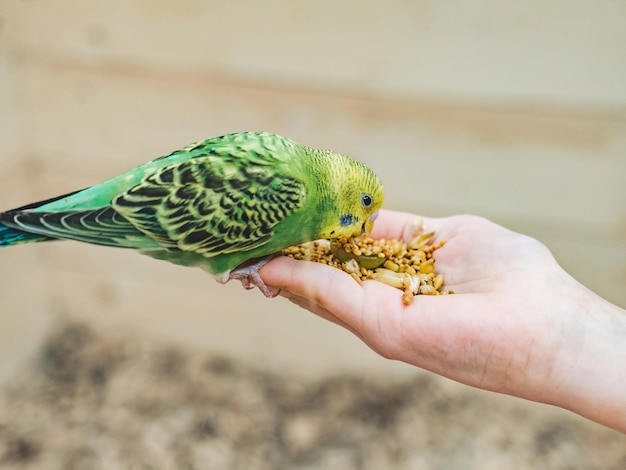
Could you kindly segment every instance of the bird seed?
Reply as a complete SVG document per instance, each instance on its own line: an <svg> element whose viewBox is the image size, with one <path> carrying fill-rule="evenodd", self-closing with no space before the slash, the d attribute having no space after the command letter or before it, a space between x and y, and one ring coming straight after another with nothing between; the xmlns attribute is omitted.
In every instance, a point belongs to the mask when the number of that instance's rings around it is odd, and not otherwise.
<svg viewBox="0 0 626 470"><path fill-rule="evenodd" d="M411 304L415 295L441 295L454 293L443 289L444 281L442 274L436 274L434 252L445 244L444 240L434 243L434 232L420 234L408 244L400 240L373 239L365 237L355 237L316 241L290 247L283 250L283 254L293 259L314 261L341 269L352 276L358 282L373 279L404 291L402 298L405 305Z"/></svg>

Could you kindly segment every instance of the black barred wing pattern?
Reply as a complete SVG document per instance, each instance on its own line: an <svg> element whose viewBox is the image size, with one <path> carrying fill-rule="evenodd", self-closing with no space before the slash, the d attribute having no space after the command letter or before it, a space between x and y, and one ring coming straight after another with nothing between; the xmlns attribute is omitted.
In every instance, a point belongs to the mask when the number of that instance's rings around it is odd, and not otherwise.
<svg viewBox="0 0 626 470"><path fill-rule="evenodd" d="M271 239L274 228L292 212L303 205L306 193L304 184L295 178L279 174L269 165L252 164L244 159L225 159L216 155L196 158L167 166L113 200L113 208L141 231L153 238L163 247L195 252L206 257L256 248L266 243Z"/></svg>

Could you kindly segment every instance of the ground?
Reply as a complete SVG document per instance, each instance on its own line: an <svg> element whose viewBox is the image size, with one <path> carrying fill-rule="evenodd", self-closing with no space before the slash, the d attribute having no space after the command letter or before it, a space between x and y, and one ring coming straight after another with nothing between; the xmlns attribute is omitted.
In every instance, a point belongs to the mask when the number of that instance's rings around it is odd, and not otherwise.
<svg viewBox="0 0 626 470"><path fill-rule="evenodd" d="M98 333L84 324L64 323L51 334L38 355L3 386L0 404L0 467L7 469L419 469L481 468L606 469L626 469L626 436L546 406L530 405L521 400L500 400L493 394L462 387L448 387L445 380L417 370L414 377L400 380L381 377L349 375L305 379L169 344L153 339Z"/></svg>

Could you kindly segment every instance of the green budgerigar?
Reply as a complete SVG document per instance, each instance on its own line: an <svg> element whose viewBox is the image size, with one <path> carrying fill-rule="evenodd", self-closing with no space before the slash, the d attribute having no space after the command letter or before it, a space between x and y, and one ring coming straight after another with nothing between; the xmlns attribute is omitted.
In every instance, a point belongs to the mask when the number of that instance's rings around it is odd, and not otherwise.
<svg viewBox="0 0 626 470"><path fill-rule="evenodd" d="M73 240L95 244L136 249L149 256L187 266L200 266L214 275L221 283L238 278L247 289L256 286L267 296L272 295L257 271L274 255L289 246L318 239L327 239L369 233L383 200L383 188L377 176L366 165L333 151L308 148L280 135L264 132L245 132L226 135L197 142L91 187L0 213L0 246L55 240Z"/></svg>

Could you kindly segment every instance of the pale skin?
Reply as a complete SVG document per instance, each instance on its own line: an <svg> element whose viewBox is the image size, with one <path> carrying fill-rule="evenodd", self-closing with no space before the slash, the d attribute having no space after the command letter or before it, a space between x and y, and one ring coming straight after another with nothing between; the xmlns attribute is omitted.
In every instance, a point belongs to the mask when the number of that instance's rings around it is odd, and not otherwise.
<svg viewBox="0 0 626 470"><path fill-rule="evenodd" d="M302 307L351 331L383 357L405 362L471 386L561 407L626 434L626 311L604 300L576 281L559 266L547 248L535 239L510 231L485 219L470 215L436 219L422 218L424 231L436 231L436 240L445 239L446 245L435 252L437 270L444 275L446 289L453 289L456 294L444 296L417 296L410 306L403 305L400 291L376 281L367 281L359 284L343 271L321 264L280 257L273 260L260 271L266 285L280 289L280 294ZM408 241L413 238L418 217L405 213L382 211L372 233L373 238L400 238Z"/></svg>

